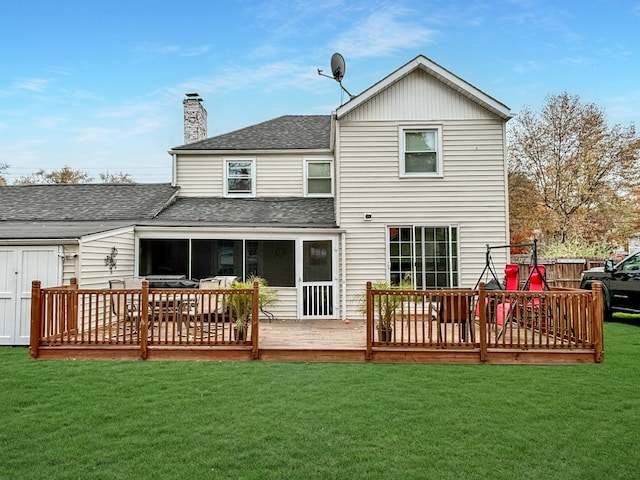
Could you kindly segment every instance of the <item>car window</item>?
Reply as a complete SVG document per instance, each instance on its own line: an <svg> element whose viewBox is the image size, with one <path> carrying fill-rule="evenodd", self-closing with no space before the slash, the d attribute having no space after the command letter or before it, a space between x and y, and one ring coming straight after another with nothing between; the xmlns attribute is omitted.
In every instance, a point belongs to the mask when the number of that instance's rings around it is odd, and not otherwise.
<svg viewBox="0 0 640 480"><path fill-rule="evenodd" d="M621 270L624 271L640 271L640 255L634 255L625 261L622 266Z"/></svg>

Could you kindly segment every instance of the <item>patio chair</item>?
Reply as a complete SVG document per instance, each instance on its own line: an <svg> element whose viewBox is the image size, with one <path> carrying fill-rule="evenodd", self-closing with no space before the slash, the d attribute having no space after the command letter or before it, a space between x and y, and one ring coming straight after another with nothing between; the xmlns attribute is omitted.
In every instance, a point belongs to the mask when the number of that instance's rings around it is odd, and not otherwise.
<svg viewBox="0 0 640 480"><path fill-rule="evenodd" d="M505 277L505 291L515 291L519 290L519 266L516 264L507 264L504 269ZM503 327L504 324L509 315L511 307L509 300L504 300L496 305L495 325L497 329Z"/></svg>
<svg viewBox="0 0 640 480"><path fill-rule="evenodd" d="M142 281L145 279L141 277L125 277L124 280L124 288L127 289L142 289Z"/></svg>
<svg viewBox="0 0 640 480"><path fill-rule="evenodd" d="M135 302L132 294L121 292L111 294L112 311L118 320L126 326L131 325L133 333L137 333L139 329L139 325L142 314Z"/></svg>
<svg viewBox="0 0 640 480"><path fill-rule="evenodd" d="M112 309L115 316L126 325L130 323L133 328L133 333L137 333L139 329L140 319L142 316L141 306L135 301L138 297L131 293L124 293L116 293L111 295ZM142 286L142 278L134 277L127 277L122 280L109 280L110 289L141 290ZM153 319L153 310L147 306L148 319L149 325Z"/></svg>
<svg viewBox="0 0 640 480"><path fill-rule="evenodd" d="M462 340L466 341L466 333L468 327L470 334L470 338L473 343L473 327L472 310L470 299L467 295L450 294L441 296L438 305L438 324L439 340L441 343L443 339L442 330L448 323L461 324L461 336Z"/></svg>
<svg viewBox="0 0 640 480"><path fill-rule="evenodd" d="M535 329L540 329L541 325L545 328L548 321L550 321L551 313L541 298L533 298L532 300L518 305L517 302L504 302L502 305L498 306L496 324L501 328L496 338L497 339L501 338L507 323L512 322ZM543 265L533 266L530 266L530 275L525 285L528 291L535 292L544 291L546 284L544 277L545 273L545 269Z"/></svg>
<svg viewBox="0 0 640 480"><path fill-rule="evenodd" d="M204 323L208 323L222 321L224 310L224 295L218 292L207 293L203 292L198 292L182 305L181 310L182 323L188 329L193 322L195 331L200 327L205 334L206 332L203 327ZM208 278L200 280L199 285L199 290L215 290L220 288L221 280L214 278Z"/></svg>

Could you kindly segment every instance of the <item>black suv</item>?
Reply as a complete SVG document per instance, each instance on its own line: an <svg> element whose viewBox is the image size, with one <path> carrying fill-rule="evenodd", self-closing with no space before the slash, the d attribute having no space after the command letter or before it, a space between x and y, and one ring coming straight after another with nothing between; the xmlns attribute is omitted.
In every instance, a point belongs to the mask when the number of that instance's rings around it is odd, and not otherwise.
<svg viewBox="0 0 640 480"><path fill-rule="evenodd" d="M583 272L580 288L590 290L593 281L601 281L603 285L604 321L611 320L613 312L619 312L640 314L640 251L626 258L614 266L613 260L606 260L604 267L598 267Z"/></svg>

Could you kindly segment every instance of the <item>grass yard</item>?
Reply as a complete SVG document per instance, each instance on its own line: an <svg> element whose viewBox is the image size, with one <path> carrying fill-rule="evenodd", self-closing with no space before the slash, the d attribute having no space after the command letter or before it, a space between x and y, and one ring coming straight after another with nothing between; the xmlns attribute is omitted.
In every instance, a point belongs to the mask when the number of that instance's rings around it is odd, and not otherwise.
<svg viewBox="0 0 640 480"><path fill-rule="evenodd" d="M640 476L640 325L608 322L605 326L605 361L601 364L549 366L327 364L106 361L31 361L26 348L0 348L0 479L415 479L628 479Z"/></svg>

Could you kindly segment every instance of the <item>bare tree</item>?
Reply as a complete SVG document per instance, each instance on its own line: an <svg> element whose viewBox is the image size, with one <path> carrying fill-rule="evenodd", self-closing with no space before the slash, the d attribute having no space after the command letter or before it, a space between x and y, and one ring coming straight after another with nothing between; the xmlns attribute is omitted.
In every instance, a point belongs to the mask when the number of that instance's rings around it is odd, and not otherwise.
<svg viewBox="0 0 640 480"><path fill-rule="evenodd" d="M29 176L24 176L15 181L16 184L66 184L89 183L93 180L87 173L79 170L74 170L67 166L65 166L60 170L55 170L48 172L42 169Z"/></svg>
<svg viewBox="0 0 640 480"><path fill-rule="evenodd" d="M527 107L516 117L510 126L509 167L511 174L522 175L531 182L534 188L530 202L541 205L547 212L543 217L546 223L538 227L546 233L554 235L559 241L593 232L593 224L607 225L608 235L616 230L617 221L626 224L631 224L630 218L635 215L635 209L628 210L628 200L633 190L640 182L640 140L634 126L608 125L604 112L594 104L581 102L579 97L564 93L556 96L549 96L540 112L536 112ZM603 217L608 211L610 215L603 224ZM623 218L615 218L611 215L623 215Z"/></svg>
<svg viewBox="0 0 640 480"><path fill-rule="evenodd" d="M5 177L4 178L4 173L8 170L9 166L8 164L4 163L0 163L0 185L6 185L7 183L7 181Z"/></svg>
<svg viewBox="0 0 640 480"><path fill-rule="evenodd" d="M133 179L130 174L128 174L121 172L112 174L107 171L99 174L100 178L103 183L135 183Z"/></svg>

